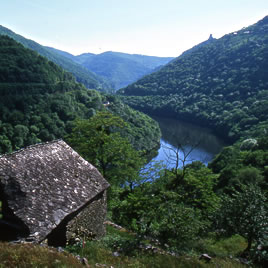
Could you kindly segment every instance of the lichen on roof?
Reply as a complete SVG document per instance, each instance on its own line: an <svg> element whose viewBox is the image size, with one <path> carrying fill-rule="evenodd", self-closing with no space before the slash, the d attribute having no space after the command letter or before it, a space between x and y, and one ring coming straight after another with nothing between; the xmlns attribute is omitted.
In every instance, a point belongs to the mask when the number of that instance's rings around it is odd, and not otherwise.
<svg viewBox="0 0 268 268"><path fill-rule="evenodd" d="M13 153L0 156L0 183L2 186L9 206L20 219L29 227L30 233L36 240L41 241L68 215L76 211L83 206L97 195L109 187L108 183L94 166L85 160L76 152L62 140L58 140L52 142L34 145Z"/></svg>

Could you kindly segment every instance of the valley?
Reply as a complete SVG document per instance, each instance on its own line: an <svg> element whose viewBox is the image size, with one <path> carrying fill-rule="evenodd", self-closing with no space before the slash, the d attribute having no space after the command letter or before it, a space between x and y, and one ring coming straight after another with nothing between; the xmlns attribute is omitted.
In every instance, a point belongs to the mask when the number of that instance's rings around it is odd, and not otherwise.
<svg viewBox="0 0 268 268"><path fill-rule="evenodd" d="M157 72L147 76L132 84L118 91L126 103L135 108L151 115L168 116L211 128L218 135L233 142L243 137L260 135L261 130L267 127L267 92L268 83L267 76L267 46L268 38L267 29L268 16L257 23L247 28L226 35L205 45L188 52L177 58Z"/></svg>
<svg viewBox="0 0 268 268"><path fill-rule="evenodd" d="M265 267L268 261L268 114L268 16L250 26L216 39L212 37L188 50L176 58L168 57L157 57L108 51L100 54L86 53L75 56L64 51L41 45L17 34L0 25L0 159L31 145L59 140L63 140L85 160L97 168L97 173L105 178L110 186L103 200L108 220L124 227L122 232L109 227L107 235L97 241L92 237L84 235L83 239L66 246L66 251L84 256L92 260L91 265L105 259L105 267L122 261L127 268L130 261L142 267L165 267L165 262L170 261L172 267L216 267L224 262L223 267L245 267L242 262L258 267ZM7 208L3 183L7 177L0 174L0 226L8 223ZM0 264L5 261L17 264L23 257L23 253L19 259L15 253L21 250L12 246L11 253L4 253L5 244L0 243ZM204 253L209 254L214 261L209 264L197 257ZM159 148L158 155L148 164L148 155L153 155ZM27 170L18 175L27 181ZM70 170L76 181L80 177ZM56 199L69 198L59 194ZM157 247L158 251L143 251ZM72 193L77 193L76 189L71 189ZM33 256L28 257L34 263Z"/></svg>

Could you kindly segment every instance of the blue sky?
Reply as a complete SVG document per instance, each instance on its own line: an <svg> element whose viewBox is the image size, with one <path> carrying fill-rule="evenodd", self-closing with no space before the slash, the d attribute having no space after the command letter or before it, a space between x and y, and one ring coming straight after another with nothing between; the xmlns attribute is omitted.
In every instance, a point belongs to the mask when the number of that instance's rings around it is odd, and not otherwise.
<svg viewBox="0 0 268 268"><path fill-rule="evenodd" d="M43 45L51 46L71 53L75 55L88 52L99 53L106 51L116 51L158 56L177 56L187 49L207 39L211 33L217 38L246 26L253 24L268 14L268 0L137 0L0 0L0 24L18 33Z"/></svg>

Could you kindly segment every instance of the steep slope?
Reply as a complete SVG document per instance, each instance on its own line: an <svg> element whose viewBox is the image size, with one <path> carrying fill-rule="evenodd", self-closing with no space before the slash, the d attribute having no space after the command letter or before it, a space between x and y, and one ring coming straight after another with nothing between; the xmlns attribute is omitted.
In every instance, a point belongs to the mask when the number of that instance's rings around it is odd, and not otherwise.
<svg viewBox="0 0 268 268"><path fill-rule="evenodd" d="M76 82L73 76L54 63L41 56L36 52L26 48L15 40L6 36L0 35L0 154L43 141L48 141L59 138L62 138L71 131L73 121L77 118L89 118L100 110L106 109L103 104L107 97L94 90L89 90L80 83ZM160 137L160 131L157 123L147 116L135 111L122 103L114 97L109 99L110 103L109 109L114 113L123 117L125 121L129 122L130 128L123 134L135 145L137 149L148 150L152 149L158 144ZM140 140L135 140L137 136Z"/></svg>
<svg viewBox="0 0 268 268"><path fill-rule="evenodd" d="M31 40L25 38L0 25L0 35L6 35L21 43L27 48L34 50L43 56L47 58L55 63L59 65L67 71L71 72L75 77L77 81L83 83L86 87L94 89L103 90L109 89L110 87L109 83L104 80L104 79L99 77L80 65L76 63L69 58L45 47Z"/></svg>
<svg viewBox="0 0 268 268"><path fill-rule="evenodd" d="M211 127L222 136L235 140L242 136L260 135L268 125L268 16L255 24L239 31L228 34L221 38L197 48L179 57L158 71L119 91L124 96L124 101L137 109L153 114L172 116L182 119Z"/></svg>
<svg viewBox="0 0 268 268"><path fill-rule="evenodd" d="M117 52L113 52L109 51L97 55L89 53L79 55L75 57L76 61L81 64L89 70L106 79L110 81L116 90L136 81L140 78L147 74L151 73L155 68L165 64L174 58L168 57L157 57L140 55L123 53Z"/></svg>

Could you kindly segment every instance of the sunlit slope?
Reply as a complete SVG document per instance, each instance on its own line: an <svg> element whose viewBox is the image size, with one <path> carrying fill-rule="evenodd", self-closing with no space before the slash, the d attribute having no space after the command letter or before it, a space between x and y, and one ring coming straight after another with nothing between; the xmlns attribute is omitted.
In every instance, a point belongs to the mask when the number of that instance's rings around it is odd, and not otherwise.
<svg viewBox="0 0 268 268"><path fill-rule="evenodd" d="M221 38L196 49L177 58L157 72L147 76L135 83L119 91L124 97L125 102L138 109L149 113L172 116L185 120L212 127L220 134L231 139L236 139L243 135L254 135L262 131L267 124L268 104L268 16L255 24L239 31L228 34Z"/></svg>

